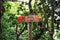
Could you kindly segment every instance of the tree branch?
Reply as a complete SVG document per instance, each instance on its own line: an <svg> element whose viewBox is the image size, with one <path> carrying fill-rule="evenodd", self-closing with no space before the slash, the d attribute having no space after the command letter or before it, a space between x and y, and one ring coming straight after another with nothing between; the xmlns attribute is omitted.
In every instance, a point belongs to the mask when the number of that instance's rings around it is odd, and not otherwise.
<svg viewBox="0 0 60 40"><path fill-rule="evenodd" d="M50 40L55 40L53 39L54 29L54 12L55 14L54 9L54 1L56 0L50 0L51 8L52 6L51 15L51 27L49 28Z"/></svg>
<svg viewBox="0 0 60 40"><path fill-rule="evenodd" d="M24 31L26 27L23 27L21 31L19 32L18 36L20 36Z"/></svg>

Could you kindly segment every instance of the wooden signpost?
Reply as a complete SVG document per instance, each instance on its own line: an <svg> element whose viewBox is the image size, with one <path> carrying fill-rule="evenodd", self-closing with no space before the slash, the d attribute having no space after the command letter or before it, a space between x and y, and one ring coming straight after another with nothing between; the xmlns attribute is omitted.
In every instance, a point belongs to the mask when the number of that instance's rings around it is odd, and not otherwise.
<svg viewBox="0 0 60 40"><path fill-rule="evenodd" d="M19 23L24 22L40 22L42 19L42 17L37 15L31 15L27 16L20 16L18 17L18 21Z"/></svg>
<svg viewBox="0 0 60 40"><path fill-rule="evenodd" d="M29 23L28 26L28 40L32 40L32 22L40 22L42 19L42 17L37 15L31 15L27 16L19 16L18 19L19 24L20 23L24 22L28 22Z"/></svg>

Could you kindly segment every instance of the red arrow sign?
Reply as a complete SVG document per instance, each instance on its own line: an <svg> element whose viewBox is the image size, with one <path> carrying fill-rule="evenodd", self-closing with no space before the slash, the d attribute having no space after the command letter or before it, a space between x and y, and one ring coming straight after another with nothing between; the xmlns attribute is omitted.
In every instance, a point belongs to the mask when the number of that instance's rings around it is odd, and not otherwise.
<svg viewBox="0 0 60 40"><path fill-rule="evenodd" d="M18 21L19 23L24 22L24 17L23 16L19 16L18 19Z"/></svg>

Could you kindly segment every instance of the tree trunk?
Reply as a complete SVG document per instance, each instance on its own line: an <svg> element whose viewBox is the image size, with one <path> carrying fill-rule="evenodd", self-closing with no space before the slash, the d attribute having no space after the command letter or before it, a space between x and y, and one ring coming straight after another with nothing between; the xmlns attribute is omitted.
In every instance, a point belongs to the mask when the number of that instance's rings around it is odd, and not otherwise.
<svg viewBox="0 0 60 40"><path fill-rule="evenodd" d="M54 0L52 0L50 1L52 9L51 12L51 28L49 29L50 39L51 40L55 40L53 39L54 29Z"/></svg>
<svg viewBox="0 0 60 40"><path fill-rule="evenodd" d="M0 0L0 40L3 40L2 35L2 18L4 10L3 4L3 0Z"/></svg>
<svg viewBox="0 0 60 40"><path fill-rule="evenodd" d="M0 17L0 40L2 40L2 29L1 18L3 17Z"/></svg>

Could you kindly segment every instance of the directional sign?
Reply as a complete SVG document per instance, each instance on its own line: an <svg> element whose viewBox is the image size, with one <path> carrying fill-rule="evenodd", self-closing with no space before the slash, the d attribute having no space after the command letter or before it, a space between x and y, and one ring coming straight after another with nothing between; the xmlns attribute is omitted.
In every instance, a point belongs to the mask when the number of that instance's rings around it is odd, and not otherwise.
<svg viewBox="0 0 60 40"><path fill-rule="evenodd" d="M31 15L27 16L22 16L18 17L18 22L40 22L42 19L42 17L37 15Z"/></svg>
<svg viewBox="0 0 60 40"><path fill-rule="evenodd" d="M25 22L40 22L41 21L41 17L36 15L28 15L30 16L25 16Z"/></svg>

